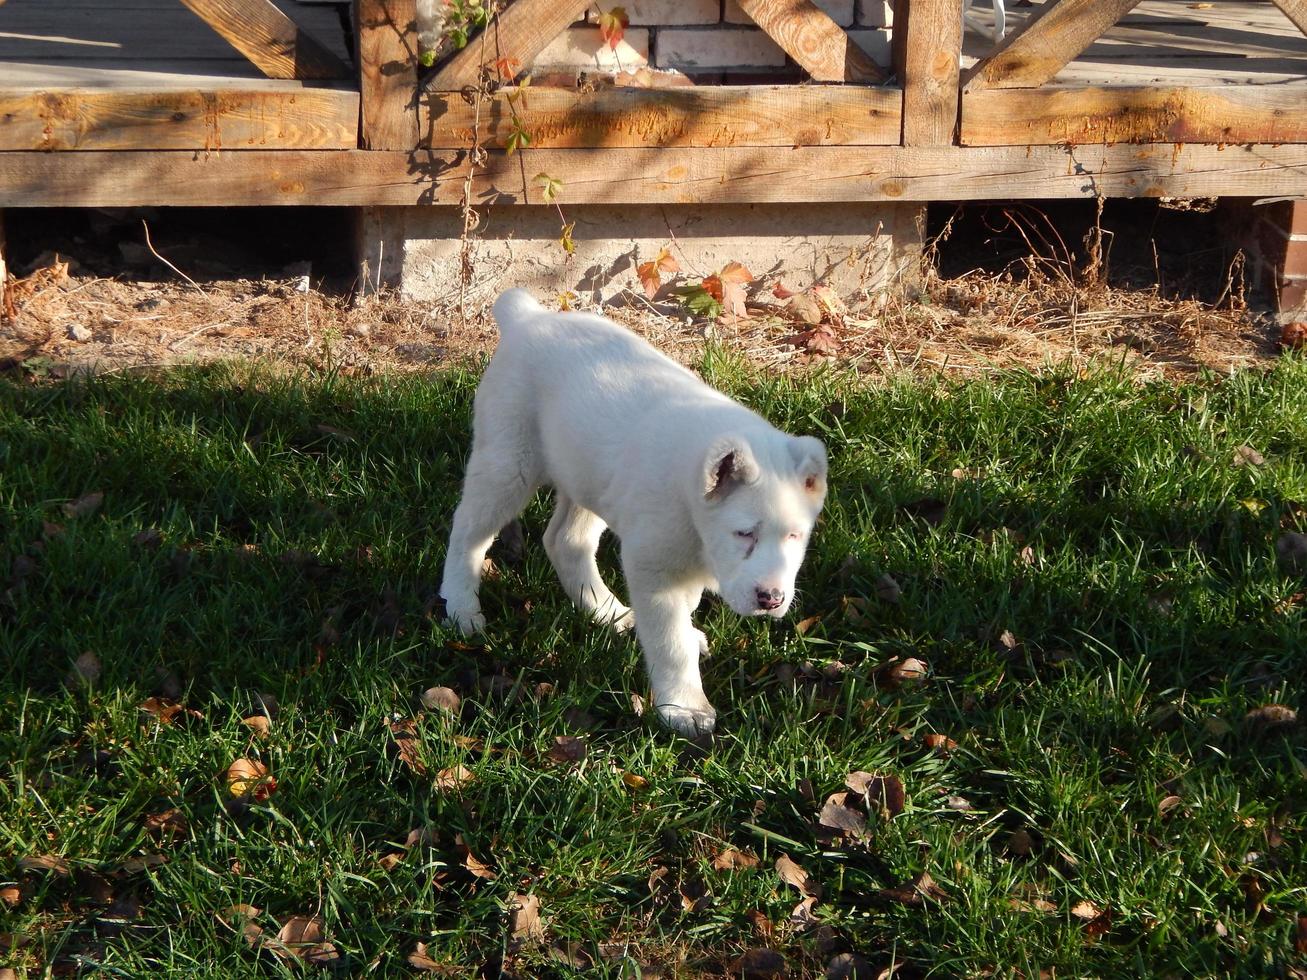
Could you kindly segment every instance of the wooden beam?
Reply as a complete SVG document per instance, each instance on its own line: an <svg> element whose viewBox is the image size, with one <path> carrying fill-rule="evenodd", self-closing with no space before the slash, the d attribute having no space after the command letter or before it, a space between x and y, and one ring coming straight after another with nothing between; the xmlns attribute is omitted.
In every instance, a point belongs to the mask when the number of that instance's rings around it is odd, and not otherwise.
<svg viewBox="0 0 1307 980"><path fill-rule="evenodd" d="M1274 4L1305 34L1307 34L1307 0L1273 0Z"/></svg>
<svg viewBox="0 0 1307 980"><path fill-rule="evenodd" d="M966 145L1141 143L1307 143L1307 80L1296 83L1272 86L1235 85L1158 88L1143 86L982 90L962 94L961 142Z"/></svg>
<svg viewBox="0 0 1307 980"><path fill-rule="evenodd" d="M562 89L533 88L515 99L514 107L535 148L851 145L898 144L901 130L902 91L889 88L795 86L717 86L664 89L607 88L588 93ZM431 95L425 107L423 147L470 149L477 110L457 93ZM505 93L497 93L482 104L479 121L482 144L489 148L505 148L514 125Z"/></svg>
<svg viewBox="0 0 1307 980"><path fill-rule="evenodd" d="M418 121L417 106L419 57L415 0L355 0L355 21L358 33L356 47L361 98L361 147L370 150L411 150L418 145Z"/></svg>
<svg viewBox="0 0 1307 980"><path fill-rule="evenodd" d="M497 23L490 24L484 36L473 37L464 48L454 54L439 70L427 87L428 91L456 91L479 84L482 68L504 57L516 72L529 68L538 54L558 35L581 16L590 4L588 0L517 0L498 14Z"/></svg>
<svg viewBox="0 0 1307 980"><path fill-rule="evenodd" d="M271 90L101 89L63 89L56 91L0 90L0 150L59 150L191 149L206 151L254 149L349 149L357 146L358 93L345 90L291 87Z"/></svg>
<svg viewBox="0 0 1307 980"><path fill-rule="evenodd" d="M1049 0L1017 31L1009 35L986 57L974 65L963 75L962 83L967 92L986 88L1032 88L1047 82L1138 4L1141 0Z"/></svg>
<svg viewBox="0 0 1307 980"><path fill-rule="evenodd" d="M531 176L542 171L563 177L562 205L582 205L883 201L905 202L1115 197L1300 196L1307 173L1307 144L1216 147L1165 143L1140 145L972 147L803 147L783 150L750 148L696 149L671 154L655 149L529 150L515 156L493 153L474 181L473 199L505 205L542 202ZM0 207L70 206L459 205L466 168L464 154L346 151L254 151L203 155L190 152L89 151L76 153L0 152Z"/></svg>
<svg viewBox="0 0 1307 980"><path fill-rule="evenodd" d="M896 69L904 89L903 127L903 144L909 146L936 146L953 143L958 117L959 62L962 40L962 0L912 0L896 5L894 33L897 39Z"/></svg>
<svg viewBox="0 0 1307 980"><path fill-rule="evenodd" d="M879 83L886 80L886 74L868 55L855 45L847 33L824 11L811 0L738 0L739 7L816 81L829 82Z"/></svg>
<svg viewBox="0 0 1307 980"><path fill-rule="evenodd" d="M349 77L349 69L342 61L304 32L270 0L180 0L183 4L203 20L268 77L291 79L341 79Z"/></svg>

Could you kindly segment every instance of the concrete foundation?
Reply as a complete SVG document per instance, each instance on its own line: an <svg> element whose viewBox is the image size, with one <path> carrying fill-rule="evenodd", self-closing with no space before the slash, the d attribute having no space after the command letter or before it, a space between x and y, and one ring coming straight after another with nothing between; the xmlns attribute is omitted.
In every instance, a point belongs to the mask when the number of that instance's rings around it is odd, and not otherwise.
<svg viewBox="0 0 1307 980"><path fill-rule="evenodd" d="M482 208L482 223L473 242L469 301L482 302L510 286L523 286L542 295L573 291L589 302L607 302L629 290L642 291L635 269L668 245L681 265L680 277L710 276L730 261L743 263L758 278L774 275L796 290L821 281L846 296L879 292L919 276L924 229L924 205L855 203L849 204L673 206L565 206L566 221L574 223L575 254L568 256L559 241L562 220L554 207L508 206ZM407 297L431 300L451 299L459 294L461 214L451 207L390 207L366 209L360 220L360 257L367 282L398 286Z"/></svg>

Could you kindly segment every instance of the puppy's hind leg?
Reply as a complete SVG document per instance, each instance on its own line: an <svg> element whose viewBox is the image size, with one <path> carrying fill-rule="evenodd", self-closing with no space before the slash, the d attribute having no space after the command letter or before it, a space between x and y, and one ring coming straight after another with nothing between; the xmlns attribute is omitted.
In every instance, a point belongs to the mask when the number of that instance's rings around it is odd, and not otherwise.
<svg viewBox="0 0 1307 980"><path fill-rule="evenodd" d="M485 620L480 607L478 594L485 556L497 533L520 513L538 486L535 462L526 452L512 453L474 445L465 476L462 497L455 512L444 568L440 593L446 604L446 614L465 635L484 629Z"/></svg>
<svg viewBox="0 0 1307 980"><path fill-rule="evenodd" d="M595 558L601 537L606 525L597 515L559 493L556 497L555 509L544 537L546 552L568 596L599 623L613 626L620 631L628 630L632 624L631 612L611 591L602 579Z"/></svg>

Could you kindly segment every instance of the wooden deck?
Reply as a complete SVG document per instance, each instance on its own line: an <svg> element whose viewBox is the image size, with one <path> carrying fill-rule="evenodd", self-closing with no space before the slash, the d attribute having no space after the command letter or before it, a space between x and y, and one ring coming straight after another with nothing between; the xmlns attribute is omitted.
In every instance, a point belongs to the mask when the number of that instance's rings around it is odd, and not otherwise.
<svg viewBox="0 0 1307 980"><path fill-rule="evenodd" d="M563 176L565 201L638 202L929 200L1108 196L1307 195L1307 0L1050 0L1010 9L1008 39L997 51L978 33L959 34L961 0L899 0L894 64L871 66L848 55L841 30L804 0L748 0L752 13L814 77L887 78L887 84L699 86L658 89L537 86L510 109L503 92L489 94L478 112L464 86L482 70L474 44L437 72L430 92L418 98L411 0L358 0L354 28L337 5L278 0L10 0L0 5L0 206L196 204L457 204L475 131L491 157L475 169L475 199L540 204L530 176L542 171ZM586 5L558 0L518 0L501 18L500 39L524 64ZM510 157L505 150L514 125L530 132L530 148Z"/></svg>

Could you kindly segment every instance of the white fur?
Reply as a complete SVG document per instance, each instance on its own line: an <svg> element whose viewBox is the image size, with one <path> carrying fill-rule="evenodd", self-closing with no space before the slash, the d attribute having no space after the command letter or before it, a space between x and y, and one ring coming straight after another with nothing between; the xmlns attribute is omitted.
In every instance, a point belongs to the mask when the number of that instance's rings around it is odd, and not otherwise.
<svg viewBox="0 0 1307 980"><path fill-rule="evenodd" d="M518 514L538 487L549 485L556 491L556 508L545 535L545 549L568 595L597 620L623 630L634 625L643 650L657 710L667 724L686 735L712 731L716 715L701 686L699 656L708 654L706 638L690 621L704 590L716 591L737 614L783 616L792 602L796 575L826 491L826 453L819 439L786 435L617 324L590 313L550 313L518 288L501 294L493 309L502 338L475 395L472 451L453 525L441 589L449 617L467 634L485 627L478 599L482 562L495 534ZM594 556L605 527L617 534L632 608L625 606L601 580Z"/></svg>

